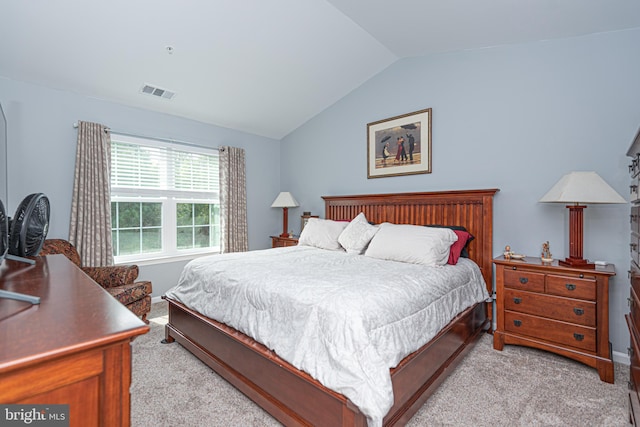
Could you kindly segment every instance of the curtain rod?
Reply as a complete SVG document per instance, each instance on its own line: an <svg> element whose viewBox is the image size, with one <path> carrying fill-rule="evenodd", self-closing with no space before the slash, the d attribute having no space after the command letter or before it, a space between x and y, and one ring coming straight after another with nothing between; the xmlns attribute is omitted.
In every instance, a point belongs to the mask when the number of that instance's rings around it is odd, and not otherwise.
<svg viewBox="0 0 640 427"><path fill-rule="evenodd" d="M190 142L173 139L168 138L154 137L143 135L115 131L108 127L105 127L105 132L110 133L126 136L156 140L164 142L168 142L172 143L200 148L211 149L220 151L220 147L213 147L201 145ZM78 128L78 123L74 121L73 126L74 128Z"/></svg>

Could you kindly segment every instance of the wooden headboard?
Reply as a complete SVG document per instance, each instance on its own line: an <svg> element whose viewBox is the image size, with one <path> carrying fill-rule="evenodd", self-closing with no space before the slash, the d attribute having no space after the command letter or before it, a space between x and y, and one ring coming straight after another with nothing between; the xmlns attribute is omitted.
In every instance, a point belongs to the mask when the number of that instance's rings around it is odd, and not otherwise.
<svg viewBox="0 0 640 427"><path fill-rule="evenodd" d="M456 225L463 226L476 238L468 245L469 257L479 265L487 285L488 293L492 294L492 264L493 252L492 248L493 230L493 196L499 189L487 189L483 190L470 190L362 195L344 196L323 196L325 203L325 218L336 220L351 220L362 211L370 222L377 223L388 222L398 224L431 225Z"/></svg>

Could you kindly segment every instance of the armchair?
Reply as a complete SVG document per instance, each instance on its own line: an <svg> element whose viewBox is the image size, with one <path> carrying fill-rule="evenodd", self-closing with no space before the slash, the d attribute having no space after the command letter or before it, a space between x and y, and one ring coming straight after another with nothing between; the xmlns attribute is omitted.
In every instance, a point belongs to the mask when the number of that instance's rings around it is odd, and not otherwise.
<svg viewBox="0 0 640 427"><path fill-rule="evenodd" d="M63 254L70 260L79 267L92 279L135 314L141 317L144 322L148 323L146 317L151 308L151 303L152 283L149 281L140 281L136 282L139 270L137 265L110 266L104 267L82 267L79 254L74 246L68 241L61 239L46 239L38 256L57 254Z"/></svg>

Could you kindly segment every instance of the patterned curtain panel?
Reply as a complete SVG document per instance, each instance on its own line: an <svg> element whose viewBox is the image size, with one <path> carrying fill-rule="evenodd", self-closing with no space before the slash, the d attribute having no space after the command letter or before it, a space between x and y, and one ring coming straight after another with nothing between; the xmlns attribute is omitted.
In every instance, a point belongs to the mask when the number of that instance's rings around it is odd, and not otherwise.
<svg viewBox="0 0 640 427"><path fill-rule="evenodd" d="M246 194L245 155L244 149L224 146L219 148L220 197L221 209L221 253L248 251L248 236Z"/></svg>
<svg viewBox="0 0 640 427"><path fill-rule="evenodd" d="M81 257L82 266L93 267L113 265L111 228L110 185L110 156L111 144L108 129L103 125L80 121L78 127L78 137L74 183L72 199L69 240L77 249Z"/></svg>

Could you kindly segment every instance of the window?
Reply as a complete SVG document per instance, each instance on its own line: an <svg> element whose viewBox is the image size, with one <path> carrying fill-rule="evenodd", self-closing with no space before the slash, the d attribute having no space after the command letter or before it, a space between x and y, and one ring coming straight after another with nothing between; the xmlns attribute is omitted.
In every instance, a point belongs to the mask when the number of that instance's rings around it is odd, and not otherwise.
<svg viewBox="0 0 640 427"><path fill-rule="evenodd" d="M218 251L220 244L220 214L219 197L218 154L216 150L111 133L111 201L113 252L116 262L139 261Z"/></svg>

